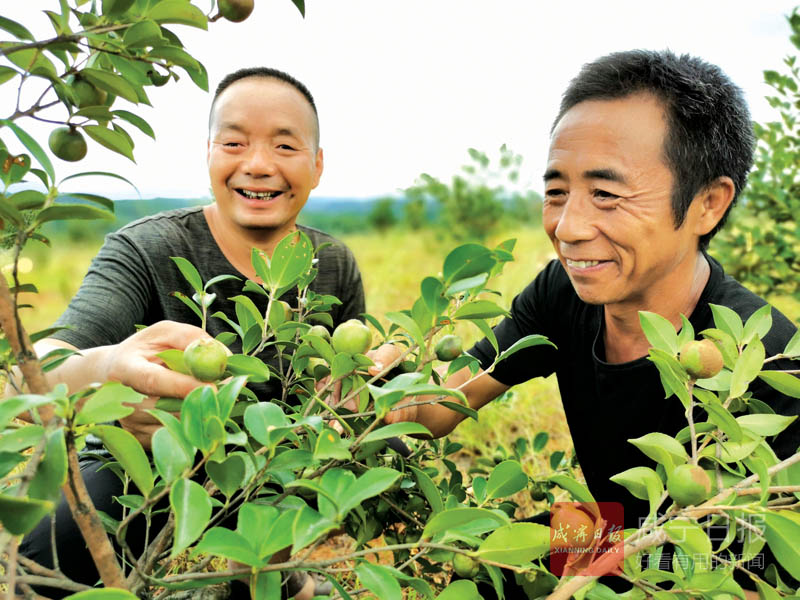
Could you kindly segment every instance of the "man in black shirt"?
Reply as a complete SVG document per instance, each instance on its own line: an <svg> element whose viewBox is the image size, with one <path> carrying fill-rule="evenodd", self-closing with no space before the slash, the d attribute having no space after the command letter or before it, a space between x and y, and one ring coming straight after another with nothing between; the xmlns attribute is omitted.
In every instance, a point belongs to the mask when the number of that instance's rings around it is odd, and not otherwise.
<svg viewBox="0 0 800 600"><path fill-rule="evenodd" d="M665 317L679 330L683 313L698 332L713 326L709 303L728 305L744 319L766 303L726 275L705 250L742 190L752 163L754 140L749 113L741 92L718 68L695 58L666 52L632 51L612 54L586 65L566 90L552 130L544 181L543 225L558 255L513 302L510 316L494 328L501 351L528 334L544 334L558 347L538 346L519 352L462 388L473 408L480 408L518 382L555 372L577 455L589 487L598 501L624 501L627 526L635 526L648 508L607 478L648 460L625 440L660 430L673 436L686 424L683 407L674 397L666 400L657 370L647 358L649 345L640 325L639 311L651 311ZM440 405L433 404L397 409L385 421L415 420L423 423L437 436L446 435L465 417ZM768 356L780 353L796 329L784 316L773 309L773 328L764 340ZM799 403L763 385L752 391L778 413L793 415L800 413ZM794 453L800 443L800 424L796 421L774 443L780 459ZM491 365L496 353L485 338L470 350L484 369ZM466 369L448 379L448 386L459 386L471 378ZM374 360L387 364L393 353L383 348Z"/></svg>

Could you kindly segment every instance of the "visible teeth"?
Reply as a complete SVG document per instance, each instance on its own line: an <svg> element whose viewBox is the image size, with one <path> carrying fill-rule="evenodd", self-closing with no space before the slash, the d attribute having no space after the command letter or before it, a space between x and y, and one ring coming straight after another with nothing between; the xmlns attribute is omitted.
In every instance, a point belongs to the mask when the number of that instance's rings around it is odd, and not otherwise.
<svg viewBox="0 0 800 600"><path fill-rule="evenodd" d="M282 193L278 191L264 192L255 192L241 188L240 192L246 197L252 199L263 199L272 198Z"/></svg>
<svg viewBox="0 0 800 600"><path fill-rule="evenodd" d="M567 259L567 265L572 267L581 268L585 268L594 266L598 265L600 261L574 261Z"/></svg>

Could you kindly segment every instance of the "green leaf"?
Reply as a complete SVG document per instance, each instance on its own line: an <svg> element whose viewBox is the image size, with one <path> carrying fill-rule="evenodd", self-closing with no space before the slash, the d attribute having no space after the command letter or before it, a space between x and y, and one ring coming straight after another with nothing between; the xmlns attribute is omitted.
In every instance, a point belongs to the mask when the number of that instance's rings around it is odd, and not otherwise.
<svg viewBox="0 0 800 600"><path fill-rule="evenodd" d="M224 431L220 422L218 429L208 424L219 422L218 407L214 391L211 386L205 385L194 389L185 397L181 405L181 423L185 437L193 445L206 454L214 448L215 444L224 443Z"/></svg>
<svg viewBox="0 0 800 600"><path fill-rule="evenodd" d="M760 436L769 436L776 435L782 431L798 417L796 416L786 416L775 414L748 414L736 418L736 420L742 428Z"/></svg>
<svg viewBox="0 0 800 600"><path fill-rule="evenodd" d="M337 431L332 428L325 426L318 436L316 445L314 449L314 460L321 460L330 459L341 460L350 460L352 457L349 448L351 441L350 439L342 439Z"/></svg>
<svg viewBox="0 0 800 600"><path fill-rule="evenodd" d="M29 486L28 493L31 498L56 502L60 499L62 485L67 481L67 455L64 437L64 429L57 429L49 434L43 459L39 464Z"/></svg>
<svg viewBox="0 0 800 600"><path fill-rule="evenodd" d="M800 330L798 330L793 336L787 344L786 348L784 349L783 354L789 357L793 358L800 357Z"/></svg>
<svg viewBox="0 0 800 600"><path fill-rule="evenodd" d="M0 520L5 530L14 535L24 535L33 529L41 519L54 510L55 505L51 501L35 499L19 498L7 495L0 495Z"/></svg>
<svg viewBox="0 0 800 600"><path fill-rule="evenodd" d="M797 544L797 540L800 539L800 523L795 512L785 510L764 512L763 516L766 526L765 535L767 543L778 561L795 579L800 579L800 548Z"/></svg>
<svg viewBox="0 0 800 600"><path fill-rule="evenodd" d="M445 280L445 285L449 286L453 281L470 277L486 272L490 272L492 268L497 262L490 250L478 244L469 243L458 247L451 251L445 259L443 267L443 276Z"/></svg>
<svg viewBox="0 0 800 600"><path fill-rule="evenodd" d="M515 565L522 565L547 554L550 548L550 527L541 524L520 522L507 525L500 528L491 533L481 544L475 554L480 558Z"/></svg>
<svg viewBox="0 0 800 600"><path fill-rule="evenodd" d="M153 476L148 459L141 445L133 435L120 427L105 425L96 425L88 430L101 439L104 445L130 476L143 495L148 495L153 488L154 484Z"/></svg>
<svg viewBox="0 0 800 600"><path fill-rule="evenodd" d="M478 591L476 584L473 581L461 579L450 583L436 598L436 600L483 600L483 596Z"/></svg>
<svg viewBox="0 0 800 600"><path fill-rule="evenodd" d="M141 196L137 187L128 179L120 175L113 173L102 171L89 171L73 174L63 178L59 184L59 186L69 180L82 177L93 176L99 176L117 179L123 181L128 184Z"/></svg>
<svg viewBox="0 0 800 600"><path fill-rule="evenodd" d="M450 285L444 293L445 296L450 297L465 291L484 285L488 279L489 275L488 273L482 273L477 275L457 280Z"/></svg>
<svg viewBox="0 0 800 600"><path fill-rule="evenodd" d="M456 528L473 521L482 520L492 521L501 526L507 525L509 520L505 513L500 512L483 508L467 507L459 507L457 508L447 509L433 515L426 525L422 534L422 538L430 538L439 533Z"/></svg>
<svg viewBox="0 0 800 600"><path fill-rule="evenodd" d="M264 382L270 380L270 372L268 366L261 360L255 356L237 355L231 355L227 361L227 371L236 376L242 375L247 376L249 382L258 383Z"/></svg>
<svg viewBox="0 0 800 600"><path fill-rule="evenodd" d="M730 411L720 404L707 404L703 405L709 416L709 420L725 433L732 442L741 442L743 434L739 422L733 416Z"/></svg>
<svg viewBox="0 0 800 600"><path fill-rule="evenodd" d="M364 586L375 594L378 599L385 600L402 600L402 592L399 584L390 571L386 568L369 562L363 561L355 568L355 572Z"/></svg>
<svg viewBox="0 0 800 600"><path fill-rule="evenodd" d="M175 528L173 546L170 557L173 558L186 548L200 536L210 520L212 508L212 502L202 485L188 479L179 479L174 483L169 495L170 504L175 514Z"/></svg>
<svg viewBox="0 0 800 600"><path fill-rule="evenodd" d="M555 348L557 347L544 336L536 334L526 336L518 340L508 348L503 351L498 357L496 363L519 351L526 348L541 345L548 344Z"/></svg>
<svg viewBox="0 0 800 600"><path fill-rule="evenodd" d="M429 310L433 315L438 316L446 309L449 304L449 300L444 297L444 285L439 279L428 276L421 281L420 288L422 298Z"/></svg>
<svg viewBox="0 0 800 600"><path fill-rule="evenodd" d="M355 507L360 505L364 500L375 496L385 491L390 487L401 477L401 473L393 469L382 467L376 467L368 470L349 486L345 497L340 499L340 513L342 516Z"/></svg>
<svg viewBox="0 0 800 600"><path fill-rule="evenodd" d="M171 370L188 375L190 374L189 370L184 361L184 355L183 350L173 349L168 349L156 354L156 357L163 361L167 367Z"/></svg>
<svg viewBox="0 0 800 600"><path fill-rule="evenodd" d="M652 432L639 438L626 440L638 448L647 456L658 463L664 465L668 474L674 467L687 462L688 456L683 446L674 438L659 432Z"/></svg>
<svg viewBox="0 0 800 600"><path fill-rule="evenodd" d="M53 166L50 160L45 152L35 139L13 122L5 119L0 119L0 125L8 126L15 134L21 143L27 148L42 167L49 177L51 181L55 181L55 174Z"/></svg>
<svg viewBox="0 0 800 600"><path fill-rule="evenodd" d="M208 21L204 13L198 8L185 0L162 0L156 4L146 13L146 17L162 24L172 23L192 26L206 30Z"/></svg>
<svg viewBox="0 0 800 600"><path fill-rule="evenodd" d="M409 333L415 344L421 348L425 348L424 336L422 331L417 323L409 316L401 312L388 312L385 316L389 321L398 325Z"/></svg>
<svg viewBox="0 0 800 600"><path fill-rule="evenodd" d="M183 276L193 289L198 293L203 291L203 286L202 279L198 271L190 261L182 257L170 257L172 261L176 264Z"/></svg>
<svg viewBox="0 0 800 600"><path fill-rule="evenodd" d="M268 286L274 289L281 288L292 284L310 269L313 257L313 245L307 235L300 231L295 231L286 236L277 244L271 258Z"/></svg>
<svg viewBox="0 0 800 600"><path fill-rule="evenodd" d="M337 527L337 524L333 521L324 517L318 512L307 506L303 506L297 513L292 526L292 537L294 541L292 547L291 553L294 554L299 550L305 547Z"/></svg>
<svg viewBox="0 0 800 600"><path fill-rule="evenodd" d="M12 420L23 413L35 408L52 402L53 398L47 396L30 394L26 394L6 399L0 402L0 430L4 430Z"/></svg>
<svg viewBox="0 0 800 600"><path fill-rule="evenodd" d="M145 396L128 387L116 382L108 382L93 393L83 405L75 419L75 425L93 424L116 421L133 413L134 408L125 404L139 404Z"/></svg>
<svg viewBox="0 0 800 600"><path fill-rule="evenodd" d="M134 125L144 133L153 139L155 139L155 134L151 126L143 119L137 115L128 111L122 110L116 110L111 112L115 116L125 120Z"/></svg>
<svg viewBox="0 0 800 600"><path fill-rule="evenodd" d="M27 28L13 20L0 16L0 29L4 30L21 40L26 40L34 42L35 38Z"/></svg>
<svg viewBox="0 0 800 600"><path fill-rule="evenodd" d="M263 563L252 548L247 538L240 533L220 527L213 527L206 532L194 550L193 554L204 553L227 558L254 567L260 567Z"/></svg>
<svg viewBox="0 0 800 600"><path fill-rule="evenodd" d="M713 315L716 328L719 329L732 336L734 340L737 344L742 344L744 329L741 319L738 314L731 309L725 306L710 304Z"/></svg>
<svg viewBox="0 0 800 600"><path fill-rule="evenodd" d="M169 430L173 437L181 446L186 456L190 457L190 461L193 461L196 453L195 447L189 442L184 433L183 426L175 416L158 408L146 411L158 420ZM182 405L182 401L177 401Z"/></svg>
<svg viewBox="0 0 800 600"><path fill-rule="evenodd" d="M372 431L362 440L363 443L390 438L402 435L423 435L433 437L429 430L424 425L413 422L403 422L383 426Z"/></svg>
<svg viewBox="0 0 800 600"><path fill-rule="evenodd" d="M444 506L439 490L431 478L422 470L409 465L409 468L413 474L417 484L431 507L432 512L435 513L442 511Z"/></svg>
<svg viewBox="0 0 800 600"><path fill-rule="evenodd" d="M683 550L687 554L693 557L695 561L695 569L698 571L705 571L710 568L711 560L710 556L711 552L711 542L706 533L697 523L680 519L674 519L663 524L663 529L667 534L672 542ZM697 557L701 558L699 561Z"/></svg>
<svg viewBox="0 0 800 600"><path fill-rule="evenodd" d="M511 460L506 460L497 465L492 471L489 477L487 484L486 492L489 499L494 499L506 497L511 495L526 488L528 484L528 477L522 469L521 465L517 461Z"/></svg>
<svg viewBox="0 0 800 600"><path fill-rule="evenodd" d="M574 499L580 502L591 503L597 503L591 493L585 485L579 482L570 476L562 474L556 474L548 477L548 481L552 482L570 493Z"/></svg>
<svg viewBox="0 0 800 600"><path fill-rule="evenodd" d="M790 373L780 371L766 370L760 372L758 376L773 388L786 395L796 398L800 398L800 378Z"/></svg>
<svg viewBox="0 0 800 600"><path fill-rule="evenodd" d="M639 311L639 318L642 329L650 344L655 348L663 351L673 356L677 355L678 351L678 335L673 325L670 321L658 314L646 311Z"/></svg>
<svg viewBox="0 0 800 600"><path fill-rule="evenodd" d="M246 408L244 415L244 423L251 436L263 445L271 447L277 444L292 428L288 419L279 406L273 403L261 402L263 403L252 404Z"/></svg>
<svg viewBox="0 0 800 600"><path fill-rule="evenodd" d="M152 435L152 451L154 463L159 474L168 484L174 481L183 475L192 465L193 456L190 457L183 445L178 441L168 428L160 428Z"/></svg>
<svg viewBox="0 0 800 600"><path fill-rule="evenodd" d="M155 21L149 20L144 20L133 24L126 30L123 39L123 44L129 48L141 47L159 45L163 43L164 39L159 26Z"/></svg>
<svg viewBox="0 0 800 600"><path fill-rule="evenodd" d="M743 342L747 344L753 339L757 339L761 340L772 328L772 315L771 313L772 307L768 304L757 310L749 317L744 326L743 333Z"/></svg>
<svg viewBox="0 0 800 600"><path fill-rule="evenodd" d="M19 74L16 70L10 67L0 66L0 85L8 81Z"/></svg>
<svg viewBox="0 0 800 600"><path fill-rule="evenodd" d="M49 221L60 220L77 219L92 220L97 219L114 220L115 216L112 212L92 206L80 204L57 204L48 207L39 212L36 216L36 224L42 224Z"/></svg>
<svg viewBox="0 0 800 600"><path fill-rule="evenodd" d="M731 379L730 396L734 398L742 395L746 392L749 385L759 374L763 366L765 355L765 350L763 344L760 340L754 340L747 345L740 356L736 361Z"/></svg>
<svg viewBox="0 0 800 600"><path fill-rule="evenodd" d="M625 487L633 496L640 499L649 501L651 515L658 508L659 502L664 490L664 486L662 480L654 470L648 467L641 466L629 469L610 477L610 480Z"/></svg>
<svg viewBox="0 0 800 600"><path fill-rule="evenodd" d="M132 152L133 148L128 138L118 132L99 125L84 125L82 128L90 137L103 146L126 157L135 162Z"/></svg>
<svg viewBox="0 0 800 600"><path fill-rule="evenodd" d="M300 13L302 17L305 17L305 0L291 0L292 2L296 7Z"/></svg>
<svg viewBox="0 0 800 600"><path fill-rule="evenodd" d="M245 476L245 463L241 456L233 454L228 456L224 461L218 462L210 460L205 465L206 472L213 482L226 497L230 498L241 486Z"/></svg>
<svg viewBox="0 0 800 600"><path fill-rule="evenodd" d="M464 320L485 319L500 316L508 316L510 313L491 301L485 300L474 300L463 305L454 313L453 318L460 320Z"/></svg>
<svg viewBox="0 0 800 600"><path fill-rule="evenodd" d="M134 86L130 83L122 76L112 72L104 70L92 68L86 68L81 71L81 77L96 87L110 93L125 99L135 104L139 104L139 97Z"/></svg>
<svg viewBox="0 0 800 600"><path fill-rule="evenodd" d="M278 571L254 573L251 577L252 600L281 600L281 590L282 574Z"/></svg>

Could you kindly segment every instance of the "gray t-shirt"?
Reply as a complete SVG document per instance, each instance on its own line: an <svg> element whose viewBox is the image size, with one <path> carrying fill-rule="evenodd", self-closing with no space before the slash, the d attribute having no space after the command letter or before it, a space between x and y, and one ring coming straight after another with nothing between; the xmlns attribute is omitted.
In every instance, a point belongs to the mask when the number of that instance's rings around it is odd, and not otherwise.
<svg viewBox="0 0 800 600"><path fill-rule="evenodd" d="M263 314L266 309L266 296L242 291L245 279L225 257L214 240L200 206L162 212L136 221L107 236L104 244L93 261L79 290L55 325L69 327L51 335L81 349L118 343L135 332L135 325L150 325L163 319L200 325L198 316L171 293L178 291L191 298L194 292L170 257L177 256L186 258L197 268L204 283L219 274L233 274L242 281L228 280L211 285L208 291L217 294L208 314L222 310L235 323L235 303L227 299L242 294L250 297ZM331 310L334 326L348 319L357 318L366 311L361 276L352 253L343 243L316 229L298 226L311 240L315 248L326 242L331 243L317 253L318 274L309 288L317 293L333 295L343 302ZM208 318L207 331L212 337L231 329L221 318ZM293 307L297 306L297 288L281 297ZM239 338L230 346L233 352L241 352ZM271 361L271 353L266 351L260 358Z"/></svg>

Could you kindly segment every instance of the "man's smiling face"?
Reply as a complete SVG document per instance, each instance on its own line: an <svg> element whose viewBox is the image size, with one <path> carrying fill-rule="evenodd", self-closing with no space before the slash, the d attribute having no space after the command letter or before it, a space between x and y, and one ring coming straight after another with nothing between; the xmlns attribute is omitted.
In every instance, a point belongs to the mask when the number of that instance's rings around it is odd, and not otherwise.
<svg viewBox="0 0 800 600"><path fill-rule="evenodd" d="M697 221L701 202L693 202L681 227L675 228L671 204L673 177L664 159L663 148L667 128L662 104L650 94L638 94L612 100L594 100L581 102L565 113L553 131L545 176L545 197L543 211L543 225L578 295L586 302L594 304L625 305L638 310L649 305L659 294L680 292L677 273L695 262L698 248Z"/></svg>
<svg viewBox="0 0 800 600"><path fill-rule="evenodd" d="M308 199L310 191L318 185L323 167L322 152L317 146L317 128L315 114L305 97L288 83L273 78L249 77L232 83L217 99L212 110L207 159L212 190L220 217L233 227L250 230L268 230L281 237L292 229L298 214Z"/></svg>

